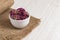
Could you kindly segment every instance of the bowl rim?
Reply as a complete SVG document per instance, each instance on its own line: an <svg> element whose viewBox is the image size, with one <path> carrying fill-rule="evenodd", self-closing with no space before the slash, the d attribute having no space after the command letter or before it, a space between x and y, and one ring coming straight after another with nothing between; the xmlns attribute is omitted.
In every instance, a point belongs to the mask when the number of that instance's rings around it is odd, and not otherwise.
<svg viewBox="0 0 60 40"><path fill-rule="evenodd" d="M10 15L9 13L9 18L13 20L19 21L21 20L17 20L10 17ZM22 20L21 21L25 20L29 18L30 20L30 14L29 17L26 18Z"/></svg>

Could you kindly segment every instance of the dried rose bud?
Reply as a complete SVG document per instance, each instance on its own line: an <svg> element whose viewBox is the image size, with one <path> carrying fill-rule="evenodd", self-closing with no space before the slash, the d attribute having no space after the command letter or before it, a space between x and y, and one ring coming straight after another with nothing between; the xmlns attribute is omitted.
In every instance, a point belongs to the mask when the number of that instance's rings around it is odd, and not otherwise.
<svg viewBox="0 0 60 40"><path fill-rule="evenodd" d="M22 8L18 8L17 11L22 12L26 10Z"/></svg>
<svg viewBox="0 0 60 40"><path fill-rule="evenodd" d="M22 20L28 18L26 17L30 17L29 16L28 12L24 11L26 10L22 8L18 8L17 10L13 9L10 11L10 14L11 18L18 20Z"/></svg>

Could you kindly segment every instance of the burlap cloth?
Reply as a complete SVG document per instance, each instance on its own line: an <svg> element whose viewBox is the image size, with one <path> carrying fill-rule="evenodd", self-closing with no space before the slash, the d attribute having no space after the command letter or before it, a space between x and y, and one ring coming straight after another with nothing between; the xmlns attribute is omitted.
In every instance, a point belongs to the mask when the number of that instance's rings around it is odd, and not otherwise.
<svg viewBox="0 0 60 40"><path fill-rule="evenodd" d="M0 0L0 14L2 14L2 12L6 10L12 6L14 2L14 0Z"/></svg>
<svg viewBox="0 0 60 40"><path fill-rule="evenodd" d="M25 28L21 29L14 28L11 24L9 18L8 19L9 11L12 9L10 9L6 10L3 14L0 15L0 40L19 40L24 37L29 33L36 27L38 27L36 26L40 23L40 19L38 19L32 16L30 18L30 22Z"/></svg>

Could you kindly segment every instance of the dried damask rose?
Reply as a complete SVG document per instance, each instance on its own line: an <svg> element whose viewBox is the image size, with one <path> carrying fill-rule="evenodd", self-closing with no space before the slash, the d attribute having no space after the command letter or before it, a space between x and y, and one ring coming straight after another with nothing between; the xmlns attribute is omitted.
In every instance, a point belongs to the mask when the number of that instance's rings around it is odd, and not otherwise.
<svg viewBox="0 0 60 40"><path fill-rule="evenodd" d="M26 10L22 8L18 8L16 11L16 9L12 9L10 12L10 17L16 20L23 20L29 17L29 16L28 12L24 11Z"/></svg>
<svg viewBox="0 0 60 40"><path fill-rule="evenodd" d="M26 10L22 8L18 8L17 11L22 12L24 12Z"/></svg>

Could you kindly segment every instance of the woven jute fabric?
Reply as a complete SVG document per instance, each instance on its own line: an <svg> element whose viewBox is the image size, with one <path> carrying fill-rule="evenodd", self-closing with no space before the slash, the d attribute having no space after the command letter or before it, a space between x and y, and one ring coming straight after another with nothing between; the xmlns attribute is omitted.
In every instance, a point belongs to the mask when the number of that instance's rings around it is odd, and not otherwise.
<svg viewBox="0 0 60 40"><path fill-rule="evenodd" d="M0 14L2 14L2 12L3 12L9 8L14 4L14 0L0 0Z"/></svg>
<svg viewBox="0 0 60 40"><path fill-rule="evenodd" d="M20 40L26 36L28 34L36 27L40 24L40 19L38 19L32 16L30 17L30 21L28 25L24 28L20 29L18 29L14 27L13 26L10 22L8 15L9 17L9 11L12 9L10 9L6 10L5 12L2 12L4 13L0 15L0 40Z"/></svg>

